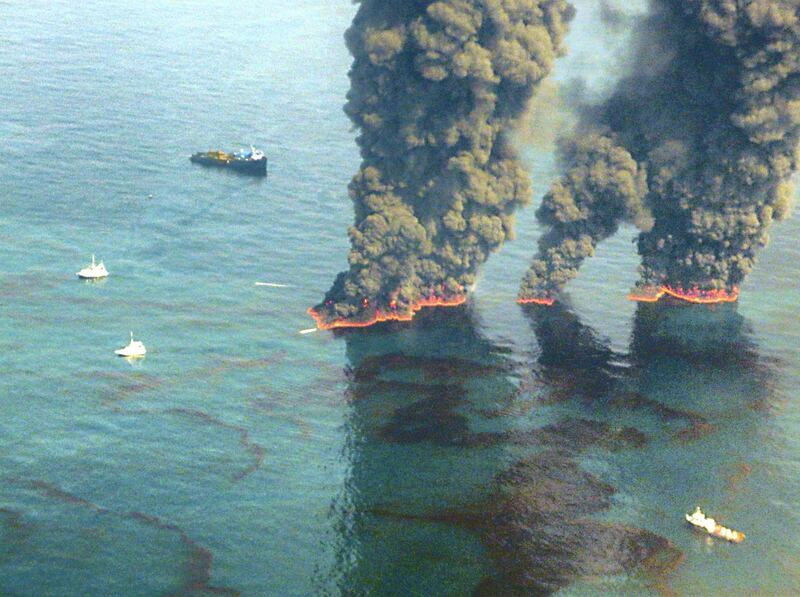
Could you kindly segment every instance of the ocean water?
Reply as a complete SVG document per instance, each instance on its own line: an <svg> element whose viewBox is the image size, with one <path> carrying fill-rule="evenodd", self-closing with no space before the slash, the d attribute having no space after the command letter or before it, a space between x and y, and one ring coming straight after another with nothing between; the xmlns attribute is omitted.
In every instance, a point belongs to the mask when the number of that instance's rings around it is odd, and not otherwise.
<svg viewBox="0 0 800 597"><path fill-rule="evenodd" d="M563 594L787 595L800 593L800 355L798 219L779 224L738 304L718 307L639 307L624 300L638 264L629 229L603 245L570 288L568 301L552 310L520 309L513 300L539 233L531 207L518 215L518 238L489 261L467 308L422 313L417 322L346 334L297 334L313 324L306 314L346 263L346 228L353 218L345 187L360 161L350 125L342 111L350 60L341 37L357 7L347 2L82 1L9 1L0 3L0 473L0 594L17 596L172 595L445 595L559 592ZM581 76L590 91L601 92L619 73L625 34L601 31L591 2L584 0L551 89L568 87ZM554 104L536 111L543 124L518 141L539 198L556 173L552 140L563 111ZM193 166L187 154L210 147L233 148L251 143L266 150L271 163L265 180ZM709 540L686 529L681 516L697 504L748 535L741 546ZM131 331L148 345L148 357L133 364L112 355ZM112 273L103 283L83 283L73 276L95 253Z"/></svg>

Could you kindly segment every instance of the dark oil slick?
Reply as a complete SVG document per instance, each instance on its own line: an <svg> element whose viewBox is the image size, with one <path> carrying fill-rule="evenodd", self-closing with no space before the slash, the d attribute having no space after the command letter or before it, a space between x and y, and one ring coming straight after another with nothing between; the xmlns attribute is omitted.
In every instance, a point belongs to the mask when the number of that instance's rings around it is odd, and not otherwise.
<svg viewBox="0 0 800 597"><path fill-rule="evenodd" d="M511 418L493 430L478 430L481 396L470 386L477 379L503 385L508 372L518 370L478 332L468 310L444 314L425 313L415 325L421 330L436 329L461 346L463 352L483 355L474 368L460 355L451 359L438 355L360 352L369 342L362 333L344 333L351 360L349 395L353 414L350 425L353 466L346 497L333 506L341 520L344 544L354 545L362 540L380 553L383 540L373 535L385 520L407 525L419 525L440 529L444 525L462 529L476 537L490 560L484 576L470 589L477 595L549 594L577 579L626 573L646 574L663 579L682 559L681 550L656 533L630 525L596 520L591 517L608 509L617 489L580 466L579 459L584 452L641 450L647 443L647 435L634 428L586 418L566 417L541 426L518 428ZM435 469L450 450L459 450L464 466L487 451L512 446L522 457L510 460L501 457L491 468L496 469L484 482L450 498L456 505L426 503L425 498L379 489L375 479L386 474L377 470L390 452L421 448L427 460L413 455L413 466ZM360 594L366 572L357 565L339 572L342 592ZM442 383L430 371L448 370L448 383ZM471 493L482 496L474 502L463 498ZM510 395L516 391L513 385L504 386ZM355 557L342 554L343 562Z"/></svg>

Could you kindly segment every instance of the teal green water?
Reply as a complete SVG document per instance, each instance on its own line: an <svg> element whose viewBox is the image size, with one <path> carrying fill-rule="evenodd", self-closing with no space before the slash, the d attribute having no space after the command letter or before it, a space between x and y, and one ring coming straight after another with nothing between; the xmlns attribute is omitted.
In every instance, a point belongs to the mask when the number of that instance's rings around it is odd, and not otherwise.
<svg viewBox="0 0 800 597"><path fill-rule="evenodd" d="M638 263L628 229L606 244L571 287L569 304L549 312L524 311L512 302L538 235L531 208L519 214L519 238L490 260L468 309L424 315L419 323L336 337L328 333L297 334L312 323L305 313L345 264L351 210L345 188L359 161L352 130L342 111L349 61L341 36L356 9L347 2L92 2L0 2L0 140L0 539L0 595L53 596L206 594L279 595L467 595L488 578L509 579L496 543L504 540L506 557L529 563L532 537L554 538L554 528L537 526L509 535L496 517L480 528L463 523L463 513L494 503L497 476L549 444L530 431L578 419L638 429L649 441L615 451L602 443L568 446L569 457L616 491L606 506L586 516L593 521L646 529L667 539L685 555L675 570L662 574L577 564L579 538L566 523L558 560L571 578L558 586L563 594L800 594L800 378L797 219L780 225L735 307L642 309L624 300ZM557 82L583 74L597 89L613 78L620 38L598 31L591 9L582 11L570 39L571 53L559 67ZM267 150L270 177L260 180L192 166L187 154L210 147L234 148L252 143ZM748 533L739 547L705 540L682 525L682 514L697 504ZM556 173L548 131L531 143L519 140L539 195ZM131 330L148 345L148 357L133 365L112 355ZM105 261L112 275L104 283L82 283L73 275L94 253ZM623 550L617 544L586 556L616 562ZM549 560L527 571L534 577L554 562ZM254 285L258 281L290 285L281 289Z"/></svg>

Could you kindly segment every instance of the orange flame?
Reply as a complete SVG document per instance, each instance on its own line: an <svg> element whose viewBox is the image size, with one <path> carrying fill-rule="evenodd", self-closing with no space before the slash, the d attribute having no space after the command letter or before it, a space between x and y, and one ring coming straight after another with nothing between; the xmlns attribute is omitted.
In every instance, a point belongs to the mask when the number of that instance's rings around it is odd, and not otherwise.
<svg viewBox="0 0 800 597"><path fill-rule="evenodd" d="M518 298L516 302L519 304L534 304L546 306L552 306L555 302L555 298L541 297L535 297L531 298Z"/></svg>
<svg viewBox="0 0 800 597"><path fill-rule="evenodd" d="M362 321L356 321L344 319L338 319L328 322L312 308L308 308L307 312L314 320L319 330L327 330L349 328L365 328L378 323L393 321L406 322L412 321L415 314L422 309L428 307L456 307L464 304L468 298L464 295L460 295L452 298L443 298L439 297L423 298L412 304L406 312L393 311L389 312L382 311L378 309L370 319Z"/></svg>
<svg viewBox="0 0 800 597"><path fill-rule="evenodd" d="M628 299L633 301L654 303L666 295L682 301L698 304L706 304L729 303L737 301L739 295L739 291L738 287L734 287L730 292L726 290L703 290L696 287L690 289L676 288L664 285L658 288L644 289L642 293L632 292L628 295Z"/></svg>

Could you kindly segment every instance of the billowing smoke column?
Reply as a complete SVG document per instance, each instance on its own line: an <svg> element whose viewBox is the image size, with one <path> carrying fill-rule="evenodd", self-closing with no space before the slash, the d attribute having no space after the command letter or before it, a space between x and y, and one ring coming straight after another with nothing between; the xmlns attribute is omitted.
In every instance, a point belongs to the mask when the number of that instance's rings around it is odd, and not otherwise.
<svg viewBox="0 0 800 597"><path fill-rule="evenodd" d="M787 217L793 190L790 180L798 165L797 149L800 120L800 4L795 0L651 0L650 13L639 23L634 51L635 67L602 105L585 108L575 134L560 145L566 173L552 187L537 212L538 220L549 228L539 242L539 252L523 282L519 302L550 302L600 242L615 232L621 221L634 223L640 230L638 248L642 263L634 299L655 300L664 293L695 302L735 300L740 282L752 270L757 250L767 244L770 222Z"/></svg>
<svg viewBox="0 0 800 597"><path fill-rule="evenodd" d="M467 289L474 283L479 266L513 234L514 211L529 201L530 182L509 140L536 87L552 68L574 9L564 0L363 0L345 39L354 59L345 111L361 133L358 140L363 161L349 188L355 208L355 223L350 229L349 270L339 275L322 303L310 311L321 327L364 325L387 319L410 319L420 306L463 302Z"/></svg>

